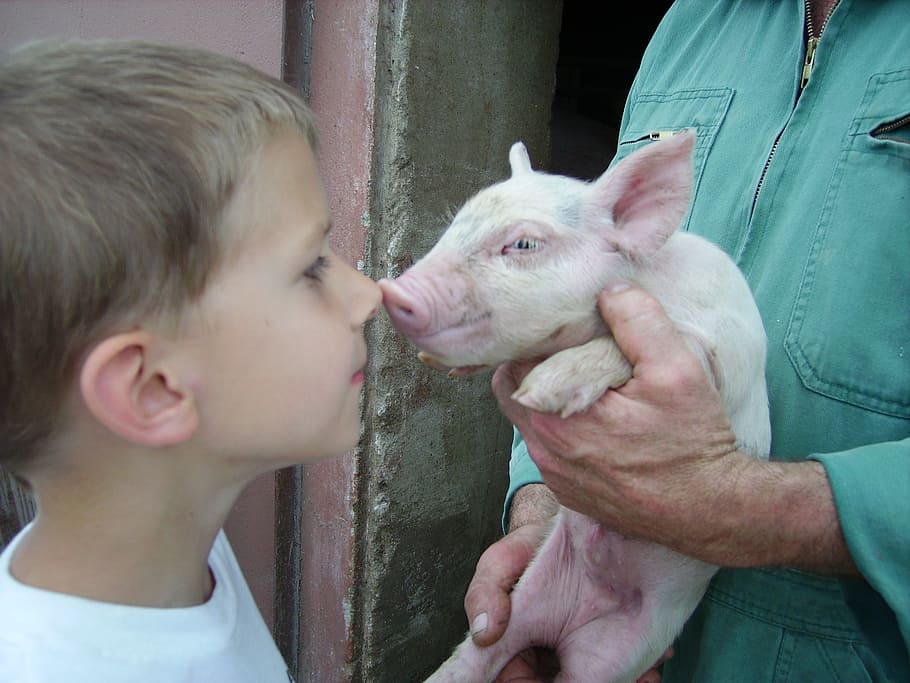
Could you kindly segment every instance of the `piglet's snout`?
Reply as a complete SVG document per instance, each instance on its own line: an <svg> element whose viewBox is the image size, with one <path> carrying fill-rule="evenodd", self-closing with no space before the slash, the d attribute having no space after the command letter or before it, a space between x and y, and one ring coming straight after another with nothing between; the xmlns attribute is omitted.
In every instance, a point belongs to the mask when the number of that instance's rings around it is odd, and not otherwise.
<svg viewBox="0 0 910 683"><path fill-rule="evenodd" d="M403 286L397 280L383 279L378 282L383 296L383 303L394 326L405 335L409 337L417 337L427 332L431 319L431 313L426 301L414 292Z"/></svg>

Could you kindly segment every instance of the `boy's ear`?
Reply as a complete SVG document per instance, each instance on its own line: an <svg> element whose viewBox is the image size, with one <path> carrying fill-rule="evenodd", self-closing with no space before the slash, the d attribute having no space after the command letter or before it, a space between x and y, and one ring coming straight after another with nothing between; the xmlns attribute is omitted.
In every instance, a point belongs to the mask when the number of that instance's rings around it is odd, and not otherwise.
<svg viewBox="0 0 910 683"><path fill-rule="evenodd" d="M175 371L150 361L152 336L147 332L139 330L115 335L103 340L90 351L80 371L80 390L86 405L95 418L116 434L131 441L151 446L167 446L182 443L191 437L198 427L199 419L193 394Z"/></svg>

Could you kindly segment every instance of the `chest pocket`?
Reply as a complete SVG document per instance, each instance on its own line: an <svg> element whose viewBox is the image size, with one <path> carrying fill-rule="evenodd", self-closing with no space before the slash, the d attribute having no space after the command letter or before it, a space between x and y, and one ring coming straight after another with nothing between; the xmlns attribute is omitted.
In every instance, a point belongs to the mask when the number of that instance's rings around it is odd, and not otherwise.
<svg viewBox="0 0 910 683"><path fill-rule="evenodd" d="M846 136L814 235L785 340L788 355L808 390L893 417L910 418L910 69L872 76Z"/></svg>
<svg viewBox="0 0 910 683"><path fill-rule="evenodd" d="M666 93L643 93L634 98L630 110L629 121L622 133L613 165L639 148L665 135L691 128L697 131L696 143L693 155L693 196L696 202L699 195L698 190L708 153L714 142L718 130L729 108L733 95L733 90L729 88L700 88ZM692 213L691 209L679 230L688 230Z"/></svg>

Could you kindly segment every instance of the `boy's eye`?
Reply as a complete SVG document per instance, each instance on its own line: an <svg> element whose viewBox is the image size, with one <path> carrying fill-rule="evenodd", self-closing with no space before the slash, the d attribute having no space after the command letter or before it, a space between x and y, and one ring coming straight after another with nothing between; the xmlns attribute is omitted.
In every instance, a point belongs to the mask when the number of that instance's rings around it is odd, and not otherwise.
<svg viewBox="0 0 910 683"><path fill-rule="evenodd" d="M321 282L325 272L329 265L329 260L323 256L319 256L303 273L304 277L310 279Z"/></svg>

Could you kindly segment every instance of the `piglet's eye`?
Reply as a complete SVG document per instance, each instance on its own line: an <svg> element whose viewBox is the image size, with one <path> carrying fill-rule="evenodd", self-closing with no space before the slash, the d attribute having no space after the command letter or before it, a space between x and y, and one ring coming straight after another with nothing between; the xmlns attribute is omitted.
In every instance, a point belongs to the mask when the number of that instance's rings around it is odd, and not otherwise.
<svg viewBox="0 0 910 683"><path fill-rule="evenodd" d="M537 250L542 246L542 242L536 239L524 238L520 238L512 243L503 247L501 253L504 255L513 252L527 252Z"/></svg>

